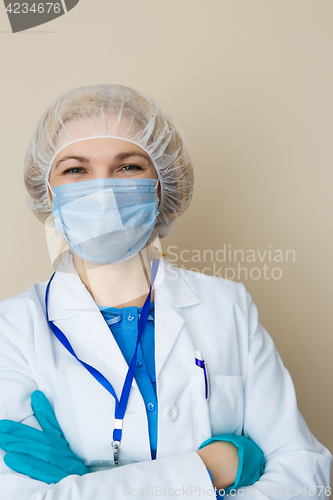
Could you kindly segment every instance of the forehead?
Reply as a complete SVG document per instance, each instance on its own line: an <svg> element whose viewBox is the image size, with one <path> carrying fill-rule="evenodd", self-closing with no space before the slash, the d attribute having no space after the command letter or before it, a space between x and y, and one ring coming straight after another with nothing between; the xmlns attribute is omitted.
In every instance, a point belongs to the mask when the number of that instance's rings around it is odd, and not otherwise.
<svg viewBox="0 0 333 500"><path fill-rule="evenodd" d="M139 127L128 120L122 119L118 121L118 116L107 114L109 115L100 115L69 120L62 126L58 134L55 145L56 150L60 149L70 142L93 137L99 137L116 135L118 137L127 137L129 129L135 133L139 133Z"/></svg>
<svg viewBox="0 0 333 500"><path fill-rule="evenodd" d="M63 125L58 134L55 144L56 156L52 163L54 165L56 161L68 154L75 154L79 155L91 153L92 155L97 149L101 154L101 150L108 151L115 154L126 151L133 151L140 152L151 162L149 154L142 149L139 145L132 142L132 138L135 138L140 131L139 126L131 120L123 117L119 119L118 115L107 114L69 120Z"/></svg>
<svg viewBox="0 0 333 500"><path fill-rule="evenodd" d="M53 162L53 166L61 159L68 156L83 156L90 159L97 159L106 156L116 157L123 153L126 154L133 153L142 156L152 163L151 159L149 156L141 147L126 140L115 138L91 138L93 139L85 138L87 139L82 139L63 148L57 155Z"/></svg>

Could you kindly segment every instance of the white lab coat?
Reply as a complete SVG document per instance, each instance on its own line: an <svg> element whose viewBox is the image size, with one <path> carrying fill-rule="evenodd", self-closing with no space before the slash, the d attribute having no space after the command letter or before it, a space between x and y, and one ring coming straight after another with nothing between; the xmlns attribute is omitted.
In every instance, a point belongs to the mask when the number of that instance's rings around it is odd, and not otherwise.
<svg viewBox="0 0 333 500"><path fill-rule="evenodd" d="M201 499L205 497L214 498L211 482L205 466L195 451L206 438L223 433L245 434L261 446L266 458L265 473L256 484L232 493L236 497L270 498L276 500L302 492L301 498L327 498L327 490L319 488L329 485L331 455L311 434L297 408L294 385L268 334L259 323L257 310L242 284L200 274L182 271L166 263L159 268L155 298L155 339L158 406L158 437L157 460L151 461L146 409L137 385L134 379L124 422L120 458L136 460L140 463L81 476L70 476L52 486L10 471L0 458L0 500L117 500L128 497ZM93 460L113 458L111 445L114 419L114 399L66 350L49 329L45 316L45 283L35 283L23 293L0 303L0 419L12 419L38 427L30 405L30 395L36 388L44 392L51 404L72 450L88 464ZM119 397L127 370L127 365L98 308L77 274L57 272L52 282L49 297L49 317L66 335L79 358L96 367L111 382ZM204 379L202 370L194 364L196 349L202 352L210 375L211 395L208 403L204 396Z"/></svg>

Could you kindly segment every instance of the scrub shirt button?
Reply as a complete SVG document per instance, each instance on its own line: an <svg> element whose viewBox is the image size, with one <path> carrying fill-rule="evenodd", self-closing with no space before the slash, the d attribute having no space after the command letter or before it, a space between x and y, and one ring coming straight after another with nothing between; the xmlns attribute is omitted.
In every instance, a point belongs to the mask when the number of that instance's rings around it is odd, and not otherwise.
<svg viewBox="0 0 333 500"><path fill-rule="evenodd" d="M127 316L127 320L131 322L132 321L136 318L135 317L132 313L129 313Z"/></svg>
<svg viewBox="0 0 333 500"><path fill-rule="evenodd" d="M142 362L141 361L137 361L136 364L137 367L141 367L142 366Z"/></svg>
<svg viewBox="0 0 333 500"><path fill-rule="evenodd" d="M154 410L155 409L155 405L152 403L148 403L147 406L148 411L150 411L150 412Z"/></svg>
<svg viewBox="0 0 333 500"><path fill-rule="evenodd" d="M171 405L167 410L167 417L171 422L176 421L179 415L179 410L176 405Z"/></svg>

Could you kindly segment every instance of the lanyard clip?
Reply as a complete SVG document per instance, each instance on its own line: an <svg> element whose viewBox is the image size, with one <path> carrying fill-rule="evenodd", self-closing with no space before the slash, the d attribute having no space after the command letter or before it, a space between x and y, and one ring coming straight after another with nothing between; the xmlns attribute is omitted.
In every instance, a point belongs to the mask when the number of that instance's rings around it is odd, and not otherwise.
<svg viewBox="0 0 333 500"><path fill-rule="evenodd" d="M114 450L114 464L117 465L118 465L119 461L119 455L120 441L117 441L113 440L112 443L111 443Z"/></svg>

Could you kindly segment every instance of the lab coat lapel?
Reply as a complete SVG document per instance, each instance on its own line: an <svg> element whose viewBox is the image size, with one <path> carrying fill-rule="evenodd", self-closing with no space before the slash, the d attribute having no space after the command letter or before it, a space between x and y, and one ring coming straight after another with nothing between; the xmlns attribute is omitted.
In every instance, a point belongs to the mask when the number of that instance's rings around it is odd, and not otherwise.
<svg viewBox="0 0 333 500"><path fill-rule="evenodd" d="M108 378L108 373L105 372L105 366L116 372L121 376L122 384L127 374L128 366L116 342L92 297L82 282L77 273L73 273L56 273L50 288L49 299L49 319L54 321L68 338L70 342L75 332L76 338L89 350L83 361L92 364L88 353L93 352L102 363L92 365ZM164 364L170 353L177 338L181 331L185 321L181 314L181 308L201 303L200 299L196 296L184 279L181 270L174 267L163 259L160 264L156 280L155 299L155 361L156 377L158 377ZM132 386L139 388L134 378Z"/></svg>
<svg viewBox="0 0 333 500"><path fill-rule="evenodd" d="M168 357L184 325L185 321L181 313L181 308L195 305L201 303L200 299L193 292L182 276L181 270L174 267L166 261L164 261L164 270L165 274L164 278L159 284L156 289L155 300L155 361L156 377L158 377L166 360Z"/></svg>
<svg viewBox="0 0 333 500"><path fill-rule="evenodd" d="M97 356L103 360L106 364L120 375L122 380L124 380L128 370L128 366L110 330L98 308L97 311L91 311L83 312L80 316L80 323L76 334L78 339L91 351ZM133 379L133 385L136 385L135 379Z"/></svg>
<svg viewBox="0 0 333 500"><path fill-rule="evenodd" d="M49 298L49 318L63 331L75 350L75 345L80 351L82 360L98 369L106 378L115 371L120 375L119 386L121 388L127 373L128 366L110 330L92 297L76 273L56 273L50 287ZM87 350L81 348L77 341L81 343ZM137 388L135 378L132 384Z"/></svg>

